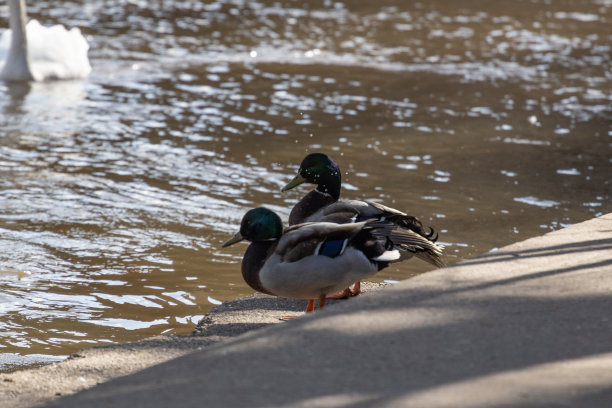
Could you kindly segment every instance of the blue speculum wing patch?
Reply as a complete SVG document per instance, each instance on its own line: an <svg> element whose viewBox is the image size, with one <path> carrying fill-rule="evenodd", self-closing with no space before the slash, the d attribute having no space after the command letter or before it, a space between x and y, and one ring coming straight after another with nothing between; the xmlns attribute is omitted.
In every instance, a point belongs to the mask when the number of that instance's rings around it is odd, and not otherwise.
<svg viewBox="0 0 612 408"><path fill-rule="evenodd" d="M332 258L337 256L341 254L343 250L345 240L334 240L330 241L325 241L321 246L319 250L318 255L322 255L327 256Z"/></svg>
<svg viewBox="0 0 612 408"><path fill-rule="evenodd" d="M337 256L341 254L346 246L347 240L332 240L330 241L324 241L319 248L317 255L322 255L327 256L332 258ZM378 217L374 216L363 216L359 215L353 222L359 222ZM382 221L385 218L381 218Z"/></svg>

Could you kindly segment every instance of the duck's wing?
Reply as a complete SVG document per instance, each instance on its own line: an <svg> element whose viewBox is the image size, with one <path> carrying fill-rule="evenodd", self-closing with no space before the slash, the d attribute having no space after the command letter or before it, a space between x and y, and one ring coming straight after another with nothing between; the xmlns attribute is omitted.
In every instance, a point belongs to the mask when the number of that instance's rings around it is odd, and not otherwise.
<svg viewBox="0 0 612 408"><path fill-rule="evenodd" d="M437 241L437 234L433 228L425 228L419 219L404 212L384 205L380 203L360 200L341 200L326 206L309 217L306 221L313 222L331 222L343 224L370 219L375 219L389 221L402 228L408 229L433 242Z"/></svg>
<svg viewBox="0 0 612 408"><path fill-rule="evenodd" d="M300 224L287 228L276 246L275 253L281 257L284 261L293 262L315 253L317 247L321 242L325 241L350 239L360 231L361 231L368 222L345 224L338 224L330 222L321 222Z"/></svg>
<svg viewBox="0 0 612 408"><path fill-rule="evenodd" d="M366 201L362 201L369 207L371 212L381 214L392 215L403 216L407 216L407 213L384 205L380 203L376 202Z"/></svg>
<svg viewBox="0 0 612 408"><path fill-rule="evenodd" d="M408 253L403 256L408 257L414 256L438 267L445 266L442 257L444 246L438 244L410 229L402 228L392 222L384 221L375 221L368 224L372 229L372 234L377 237L387 239L392 243L395 248L399 248Z"/></svg>
<svg viewBox="0 0 612 408"><path fill-rule="evenodd" d="M339 201L325 206L310 216L305 220L308 222L329 222L341 224L349 223L353 223L360 213L359 208L345 201Z"/></svg>
<svg viewBox="0 0 612 408"><path fill-rule="evenodd" d="M359 200L341 200L324 207L311 217L317 219L309 219L309 221L322 221L323 218L333 216L340 214L350 214L351 217L357 215L363 218L369 218L385 216L407 216L407 214L403 212L376 202L372 202Z"/></svg>
<svg viewBox="0 0 612 408"><path fill-rule="evenodd" d="M422 223L418 218L401 211L376 202L364 202L368 204L370 210L370 214L378 213L378 217L384 217L384 219L392 222L403 228L409 229L433 242L437 241L438 236L434 228L428 227L429 231L424 227ZM368 212L364 211L364 214L368 215Z"/></svg>
<svg viewBox="0 0 612 408"><path fill-rule="evenodd" d="M331 222L343 224L373 218L377 218L384 213L376 207L372 206L367 202L359 200L340 200L324 207L307 218L306 221L311 222Z"/></svg>

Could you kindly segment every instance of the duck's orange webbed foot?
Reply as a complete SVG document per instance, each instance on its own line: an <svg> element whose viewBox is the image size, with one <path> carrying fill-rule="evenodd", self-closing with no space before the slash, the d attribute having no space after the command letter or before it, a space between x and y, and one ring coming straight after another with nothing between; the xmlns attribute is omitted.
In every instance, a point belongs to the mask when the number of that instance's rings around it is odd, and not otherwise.
<svg viewBox="0 0 612 408"><path fill-rule="evenodd" d="M327 296L328 299L346 299L350 297L359 295L361 293L360 286L360 281L359 281L354 284L353 289L349 288L347 288L342 291L330 296Z"/></svg>
<svg viewBox="0 0 612 408"><path fill-rule="evenodd" d="M342 291L337 293L336 294L327 296L328 299L346 299L350 297L351 296L351 292L350 288L347 288Z"/></svg>
<svg viewBox="0 0 612 408"><path fill-rule="evenodd" d="M314 312L315 303L315 299L309 299L306 310L306 313L310 313ZM320 295L318 299L319 300L318 309L323 309L326 303L326 295ZM286 321L296 318L297 316L290 315L288 316L282 316L279 320Z"/></svg>
<svg viewBox="0 0 612 408"><path fill-rule="evenodd" d="M310 313L314 311L315 303L315 299L309 299L308 302L307 307L305 312L308 313ZM285 321L291 320L297 318L298 316L293 315L289 315L287 316L282 316L280 319L280 320Z"/></svg>
<svg viewBox="0 0 612 408"><path fill-rule="evenodd" d="M351 291L351 296L356 296L360 294L361 292L360 286L360 281L357 281L354 285L352 290Z"/></svg>

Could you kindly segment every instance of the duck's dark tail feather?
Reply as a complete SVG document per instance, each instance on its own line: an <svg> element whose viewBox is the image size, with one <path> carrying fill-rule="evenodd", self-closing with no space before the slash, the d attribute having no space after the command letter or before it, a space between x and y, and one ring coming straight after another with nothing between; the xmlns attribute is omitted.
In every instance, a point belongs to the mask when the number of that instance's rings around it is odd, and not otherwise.
<svg viewBox="0 0 612 408"><path fill-rule="evenodd" d="M433 242L436 242L438 238L437 232L432 228L428 227L429 231L426 230L419 219L413 216L407 215L392 215L394 216L387 217L387 219L400 227L410 230Z"/></svg>
<svg viewBox="0 0 612 408"><path fill-rule="evenodd" d="M437 245L438 251L434 251L426 249L422 251L418 252L414 252L414 254L416 257L424 261L437 267L442 267L447 266L442 259L441 255L444 247L440 245ZM406 252L412 252L414 251L407 250Z"/></svg>
<svg viewBox="0 0 612 408"><path fill-rule="evenodd" d="M444 246L435 243L435 241L428 238L409 228L403 228L391 221L374 221L367 224L367 228L372 228L373 235L386 239L394 248L402 250L402 259L406 259L414 256L435 266L440 267L445 266L442 257Z"/></svg>

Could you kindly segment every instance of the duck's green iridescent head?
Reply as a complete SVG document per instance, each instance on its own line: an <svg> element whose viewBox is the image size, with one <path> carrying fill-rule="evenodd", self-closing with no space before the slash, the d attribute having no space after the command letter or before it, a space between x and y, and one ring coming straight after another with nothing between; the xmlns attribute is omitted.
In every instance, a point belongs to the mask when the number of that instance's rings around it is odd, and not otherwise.
<svg viewBox="0 0 612 408"><path fill-rule="evenodd" d="M318 191L332 195L335 199L339 199L341 180L341 173L337 164L328 156L322 153L313 153L306 156L302 162L295 178L281 190L284 191L291 189L305 182L316 185Z"/></svg>
<svg viewBox="0 0 612 408"><path fill-rule="evenodd" d="M276 239L280 238L283 229L280 217L272 211L263 207L258 207L247 212L243 217L241 222L240 231L222 245L222 247L226 247L243 240L254 242Z"/></svg>

